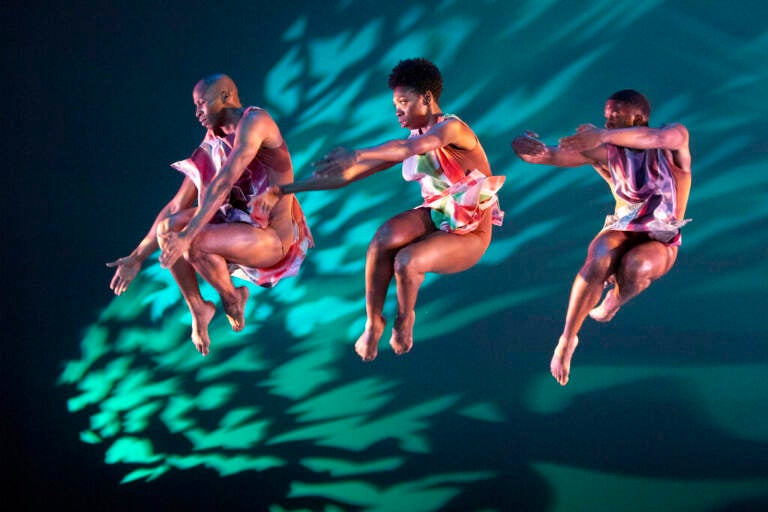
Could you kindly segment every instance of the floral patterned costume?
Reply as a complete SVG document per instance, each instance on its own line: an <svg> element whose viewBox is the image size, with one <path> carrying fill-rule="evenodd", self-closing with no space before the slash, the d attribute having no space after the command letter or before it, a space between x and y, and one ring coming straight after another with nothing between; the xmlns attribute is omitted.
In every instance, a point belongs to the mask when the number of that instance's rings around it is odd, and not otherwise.
<svg viewBox="0 0 768 512"><path fill-rule="evenodd" d="M289 171L292 167L285 140L278 148L261 147L256 156L248 165L231 190L229 200L223 204L212 219L211 224L241 222L264 228L270 225L270 219L259 216L258 212L250 212L247 204L250 198L265 192L269 187L268 170L272 169L281 172ZM293 241L286 251L283 258L274 265L264 268L253 268L229 263L230 274L265 287L272 287L282 278L297 275L308 249L314 246L312 235L296 196L290 196L294 236ZM209 131L189 158L171 164L172 167L188 176L198 189L198 203L207 186L221 169L233 147L235 134L219 137ZM243 116L257 107L250 107L244 111Z"/></svg>
<svg viewBox="0 0 768 512"><path fill-rule="evenodd" d="M483 150L478 142L472 150L466 151L448 146L410 157L403 162L402 172L405 181L419 181L424 202L418 207L430 207L432 221L437 228L443 231L462 234L474 231L479 225L485 210L492 208L493 225L502 225L504 211L500 210L497 195L505 180L505 176L491 176L491 171ZM452 114L438 118L438 123L447 118L460 119ZM409 138L420 135L420 130L412 130Z"/></svg>

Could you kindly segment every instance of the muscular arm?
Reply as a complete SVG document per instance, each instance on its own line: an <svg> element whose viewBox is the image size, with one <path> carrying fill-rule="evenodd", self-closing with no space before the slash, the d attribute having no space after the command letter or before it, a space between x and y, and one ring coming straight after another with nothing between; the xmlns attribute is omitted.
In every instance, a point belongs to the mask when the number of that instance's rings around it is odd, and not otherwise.
<svg viewBox="0 0 768 512"><path fill-rule="evenodd" d="M175 196L160 210L146 235L129 255L105 264L111 268L117 268L109 287L118 295L124 292L138 273L143 263L149 255L158 249L157 230L159 224L169 217L193 205L196 197L196 187L189 178L185 178Z"/></svg>
<svg viewBox="0 0 768 512"><path fill-rule="evenodd" d="M254 110L241 120L237 127L233 148L221 169L210 183L202 195L201 200L196 212L184 229L177 233L169 233L166 237L166 244L160 258L161 265L166 268L170 267L187 249L203 227L209 222L228 196L233 186L241 176L247 166L254 158L265 140L279 138L279 129L267 112L262 110Z"/></svg>
<svg viewBox="0 0 768 512"><path fill-rule="evenodd" d="M601 136L602 142L635 149L663 149L674 165L670 167L676 184L676 218L682 220L685 214L691 185L691 158L689 146L689 132L683 124L675 123L660 128L636 127L622 129L604 130Z"/></svg>
<svg viewBox="0 0 768 512"><path fill-rule="evenodd" d="M636 149L651 149L658 148L676 151L688 146L688 131L682 124L672 124L662 128L638 127L619 129L601 130L601 142L624 147Z"/></svg>
<svg viewBox="0 0 768 512"><path fill-rule="evenodd" d="M691 174L690 170L674 168L672 173L676 184L676 207L675 216L679 221L684 219L691 186Z"/></svg>
<svg viewBox="0 0 768 512"><path fill-rule="evenodd" d="M233 186L241 176L249 163L254 159L264 140L276 130L276 125L265 111L257 110L247 115L238 125L234 142L233 148L221 169L210 183L203 194L197 211L186 227L180 234L192 240L199 233L200 229L208 223L228 196Z"/></svg>
<svg viewBox="0 0 768 512"><path fill-rule="evenodd" d="M582 151L569 150L559 146L545 145L536 135L529 132L514 139L511 144L517 156L527 163L549 165L559 167L575 167L583 165L599 165L606 161L606 153L604 148L597 147Z"/></svg>
<svg viewBox="0 0 768 512"><path fill-rule="evenodd" d="M357 161L377 161L400 162L411 156L424 154L430 151L450 145L469 150L473 149L477 142L474 134L469 127L457 119L449 118L436 124L423 134L403 140L394 140L369 148L357 150Z"/></svg>
<svg viewBox="0 0 768 512"><path fill-rule="evenodd" d="M676 218L683 219L688 200L691 182L691 157L689 147L689 134L687 129L683 124L676 123L659 128L653 128L641 126L617 129L599 129L593 126L583 126L579 128L576 134L560 140L560 146L574 151L583 150L607 144L636 149L662 149L673 163L672 171L676 184Z"/></svg>
<svg viewBox="0 0 768 512"><path fill-rule="evenodd" d="M300 190L317 190L331 188L339 188L399 163L414 155L420 155L439 148L451 145L471 150L477 142L476 137L469 127L457 119L449 118L433 126L423 134L403 140L392 140L373 147L350 151L339 149L333 151L322 160L314 164L317 168L313 176L303 186L312 186Z"/></svg>
<svg viewBox="0 0 768 512"><path fill-rule="evenodd" d="M626 128L608 129L601 129L591 125L583 125L579 127L576 134L560 139L559 143L562 148L571 151L583 151L592 149L604 144L608 144L635 149L667 149L673 151L684 150L688 145L688 131L682 124L673 124L660 128L652 128L644 126L638 126Z"/></svg>
<svg viewBox="0 0 768 512"><path fill-rule="evenodd" d="M325 173L317 172L308 178L298 182L282 184L277 187L281 194L288 194L305 191L338 189L346 186L354 182L393 166L398 162L367 161L353 164L340 173Z"/></svg>
<svg viewBox="0 0 768 512"><path fill-rule="evenodd" d="M305 180L293 183L279 185L251 200L250 205L265 214L274 206L281 195L304 191L338 189L395 165L412 156L422 154L449 145L454 145L461 148L472 149L477 142L475 135L469 127L457 119L450 118L436 124L423 134L403 140L392 140L373 147L351 151L343 148L336 148L321 160L312 164L317 168L312 176Z"/></svg>

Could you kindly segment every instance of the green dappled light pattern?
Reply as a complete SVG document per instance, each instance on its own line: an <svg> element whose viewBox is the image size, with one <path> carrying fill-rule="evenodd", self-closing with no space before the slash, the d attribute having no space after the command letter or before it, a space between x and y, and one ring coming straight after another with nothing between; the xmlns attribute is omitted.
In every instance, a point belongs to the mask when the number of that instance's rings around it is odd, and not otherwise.
<svg viewBox="0 0 768 512"><path fill-rule="evenodd" d="M241 91L241 96L269 109L285 133L299 180L311 172L310 163L335 146L361 147L408 135L397 127L386 78L399 59L424 55L438 64L446 80L441 106L465 119L481 138L495 173L508 176L499 198L507 218L478 266L459 275L427 277L419 294L414 351L404 357L393 356L383 336L378 360L362 365L351 347L364 326L364 257L371 235L386 219L419 203L418 187L401 180L399 166L341 190L298 194L317 242L300 273L269 290L252 286L243 332L230 331L213 288L202 285L203 296L216 302L219 314L210 326L211 354L201 358L189 340L190 316L170 275L152 257L127 293L111 301L83 334L80 359L65 362L59 383L72 389L67 408L83 420L82 442L104 445L104 462L126 468L123 482L150 486L168 473L203 467L222 478L247 471L271 475L287 490L270 510L434 511L438 510L532 510L653 510L708 511L768 495L768 377L766 306L768 228L768 174L765 170L768 24L741 25L726 3L711 2L617 1L570 2L532 1L423 2L378 5L374 13L352 2L329 3L330 17L309 8L286 20L273 65L261 81L264 91ZM508 142L528 128L551 144L583 123L601 124L603 103L610 93L629 86L647 93L653 106L651 124L686 123L692 136L693 185L677 267L605 325L585 323L570 385L561 389L548 374L549 358L560 330L570 286L590 241L613 204L604 182L590 168L562 169L532 166L515 159ZM768 12L760 2L746 2L741 10L763 20ZM394 285L384 313L394 318ZM248 70L225 70L237 80Z"/></svg>

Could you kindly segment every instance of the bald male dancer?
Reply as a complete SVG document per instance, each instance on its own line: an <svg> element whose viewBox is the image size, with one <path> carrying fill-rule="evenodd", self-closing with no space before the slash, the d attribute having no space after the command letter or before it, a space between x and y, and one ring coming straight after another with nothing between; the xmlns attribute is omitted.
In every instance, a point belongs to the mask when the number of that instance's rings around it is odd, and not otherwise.
<svg viewBox="0 0 768 512"><path fill-rule="evenodd" d="M194 87L192 96L198 120L207 130L203 141L190 157L171 165L186 176L176 194L159 213L147 234L130 254L106 264L117 269L109 286L118 296L126 291L147 257L160 248L160 264L171 271L192 316L192 342L202 355L208 355L211 341L207 329L215 313L215 303L202 299L197 278L198 274L219 293L225 313L234 331L241 331L245 326L244 312L249 293L246 286L235 287L230 276L236 276L266 287L274 286L281 278L296 275L313 240L297 199L291 194L283 196L267 217L248 208L248 200L273 186L293 182L292 163L285 141L276 123L266 110L256 107L243 107L234 81L228 75L216 74L201 79Z"/></svg>

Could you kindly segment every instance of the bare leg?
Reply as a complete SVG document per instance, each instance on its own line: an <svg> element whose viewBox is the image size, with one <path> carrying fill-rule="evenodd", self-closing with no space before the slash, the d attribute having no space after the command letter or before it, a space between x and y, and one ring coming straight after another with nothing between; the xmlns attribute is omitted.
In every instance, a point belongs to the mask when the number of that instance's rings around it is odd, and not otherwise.
<svg viewBox="0 0 768 512"><path fill-rule="evenodd" d="M208 327L215 313L215 306L212 302L203 300L200 293L196 275L194 269L186 261L180 260L170 268L170 270L179 287L191 313L192 321L191 339L197 350L204 356L209 353L210 341L208 331Z"/></svg>
<svg viewBox="0 0 768 512"><path fill-rule="evenodd" d="M621 306L650 286L651 282L666 274L675 262L678 247L668 246L657 241L647 241L632 248L624 255L617 270L616 286L609 291L601 304L589 313L590 317L598 321L606 322L611 320Z"/></svg>
<svg viewBox="0 0 768 512"><path fill-rule="evenodd" d="M386 320L382 313L388 287L393 275L393 260L396 249L389 249L382 233L384 226L379 230L369 246L366 256L365 276L366 300L366 321L363 333L359 336L354 345L356 353L360 356L363 361L371 361L376 358L378 351L378 343L383 333Z"/></svg>
<svg viewBox="0 0 768 512"><path fill-rule="evenodd" d="M249 294L248 288L244 286L235 288L229 273L228 262L239 263L253 267L265 267L275 264L282 256L282 244L273 231L259 228L243 223L207 225L193 243L186 257L202 277L215 288L221 298L223 307L233 331L241 331L245 325L244 311Z"/></svg>
<svg viewBox="0 0 768 512"><path fill-rule="evenodd" d="M444 232L436 230L420 240L410 244L399 251L395 259L395 274L397 282L398 311L389 343L396 354L400 355L409 352L413 345L413 330L416 316L415 308L418 292L427 272L446 274L461 272L473 266L478 261L489 245L491 236L491 217L487 214L484 222L477 231L462 235Z"/></svg>
<svg viewBox="0 0 768 512"><path fill-rule="evenodd" d="M235 288L230 276L226 260L220 256L211 254L198 254L192 259L195 268L205 280L215 288L221 297L223 308L232 329L237 332L241 331L245 325L244 314L246 302L249 296L249 291L247 287L243 286Z"/></svg>
<svg viewBox="0 0 768 512"><path fill-rule="evenodd" d="M566 385L569 379L570 367L572 356L578 344L578 337L576 336L569 340L561 336L555 349L550 365L550 371L554 378L562 385Z"/></svg>
<svg viewBox="0 0 768 512"><path fill-rule="evenodd" d="M402 213L392 218L379 228L369 246L366 257L365 283L366 287L366 325L364 331L355 343L355 351L365 361L373 360L377 355L379 341L383 333L386 321L382 314L388 287L394 275L395 256L402 247L422 237L435 229L429 218L429 212L418 209Z"/></svg>
<svg viewBox="0 0 768 512"><path fill-rule="evenodd" d="M386 319L380 315L371 321L370 316L366 323L364 331L355 343L355 351L360 356L363 361L371 361L376 358L378 350L378 342L381 337L386 323Z"/></svg>
<svg viewBox="0 0 768 512"><path fill-rule="evenodd" d="M245 309L245 305L249 296L249 291L247 287L243 286L235 288L235 298L234 302L225 302L222 297L224 310L232 329L237 332L241 331L245 325L244 313Z"/></svg>
<svg viewBox="0 0 768 512"><path fill-rule="evenodd" d="M617 287L612 287L606 294L600 305L590 311L589 316L595 320L601 322L609 322L615 315L621 305L619 298L619 295Z"/></svg>
<svg viewBox="0 0 768 512"><path fill-rule="evenodd" d="M204 301L198 306L190 306L190 310L192 315L192 328L191 339L197 350L204 356L208 355L210 347L210 338L208 332L208 327L215 313L215 305L209 301Z"/></svg>
<svg viewBox="0 0 768 512"><path fill-rule="evenodd" d="M200 292L196 274L194 268L184 260L179 260L169 269L175 280L190 311L192 319L192 329L191 338L197 350L204 356L208 354L210 345L210 340L208 332L208 327L215 313L215 306L212 302L203 300ZM172 230L178 231L184 227L193 213L193 210L185 210L169 218L158 226L158 233L163 233ZM161 248L163 245L163 237L158 237Z"/></svg>
<svg viewBox="0 0 768 512"><path fill-rule="evenodd" d="M413 345L413 329L415 322L415 310L398 312L393 328L391 337L389 343L396 355L402 355L410 351Z"/></svg>
<svg viewBox="0 0 768 512"><path fill-rule="evenodd" d="M616 286L616 274L611 274L604 284L604 288L607 292L601 304L589 312L589 316L593 318L595 321L606 322L610 321L615 313L615 311L607 317L608 312L612 307L611 302L615 300Z"/></svg>
<svg viewBox="0 0 768 512"><path fill-rule="evenodd" d="M626 250L629 238L625 232L607 231L599 234L593 239L588 250L587 258L572 286L564 328L554 352L550 365L550 369L553 376L561 385L566 385L569 378L571 359L578 343L578 332L591 309L595 307L603 292L605 282L614 271L619 260Z"/></svg>

